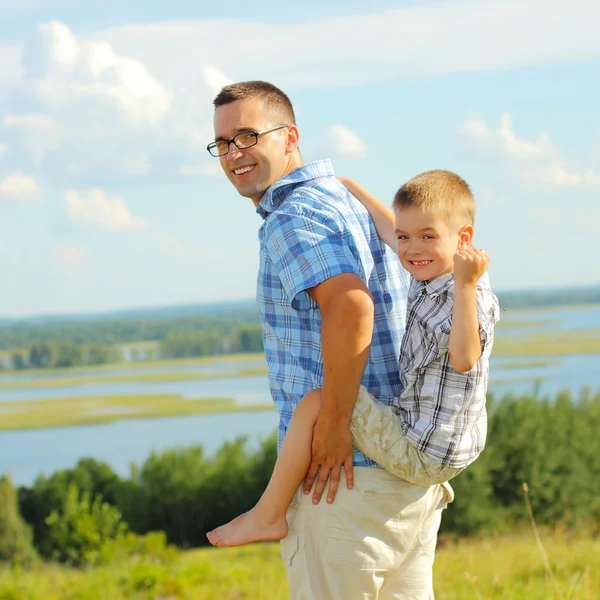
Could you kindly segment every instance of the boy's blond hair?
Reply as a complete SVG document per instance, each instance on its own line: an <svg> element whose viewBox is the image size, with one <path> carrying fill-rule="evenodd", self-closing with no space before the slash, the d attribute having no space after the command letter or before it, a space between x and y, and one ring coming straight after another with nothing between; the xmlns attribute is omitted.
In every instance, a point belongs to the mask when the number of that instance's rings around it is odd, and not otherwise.
<svg viewBox="0 0 600 600"><path fill-rule="evenodd" d="M456 219L473 226L475 214L475 201L469 185L459 176L449 171L441 170L432 170L420 174L405 183L395 194L393 205L394 210L401 210L405 208L416 207L426 211L443 211L449 219Z"/></svg>

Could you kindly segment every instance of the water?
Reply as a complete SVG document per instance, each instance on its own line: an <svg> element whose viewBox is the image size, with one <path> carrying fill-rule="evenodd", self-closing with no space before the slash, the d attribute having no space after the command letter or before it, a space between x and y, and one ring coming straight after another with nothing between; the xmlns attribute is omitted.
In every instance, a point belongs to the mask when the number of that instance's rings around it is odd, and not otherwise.
<svg viewBox="0 0 600 600"><path fill-rule="evenodd" d="M140 382L94 383L76 386L12 389L0 390L0 403L29 400L45 400L55 398L71 398L87 396L111 396L132 395L179 394L185 398L233 398L241 404L248 404L265 403L271 399L266 376L248 376L242 377L190 380L162 382Z"/></svg>
<svg viewBox="0 0 600 600"><path fill-rule="evenodd" d="M274 410L269 411L176 417L134 421L130 420L93 426L9 432L0 432L0 474L9 470L17 484L30 485L39 473L51 474L54 470L73 467L81 457L88 456L108 462L120 475L127 476L131 462L142 464L152 451L202 443L208 455L214 453L223 443L240 435L248 435L250 447L254 447L276 429L278 417ZM0 419L3 413L1 403L16 400L105 395L173 393L187 398L204 397L230 397L242 404L264 403L271 401L266 376L251 377L206 379L150 383L138 382L89 384L84 386L37 388L21 390L0 390ZM504 357L492 359L490 391L499 396L511 392L516 394L538 392L552 397L566 387L576 394L584 384L600 391L600 355L550 357ZM534 327L513 329L512 333L528 333L569 329L600 328L600 306L577 309L528 311L503 313L504 318L532 322ZM264 366L264 360L161 367L160 372L205 372ZM112 375L156 372L158 368L135 365L130 368L116 369L104 373ZM506 363L527 362L553 362L550 366L505 368ZM31 378L24 374L0 376L0 381ZM76 376L99 374L91 370L72 374ZM507 335L507 330L498 330L498 335ZM65 377L64 371L55 377Z"/></svg>
<svg viewBox="0 0 600 600"><path fill-rule="evenodd" d="M226 440L232 440L241 435L248 436L249 448L257 448L260 440L266 438L277 428L278 416L274 410L257 412L218 414L116 422L117 423L77 427L7 432L0 433L0 473L10 472L14 482L19 485L30 485L40 473L51 474L56 470L73 467L82 457L91 457L108 463L121 476L129 475L131 462L141 465L153 451L202 444L208 455L213 454Z"/></svg>

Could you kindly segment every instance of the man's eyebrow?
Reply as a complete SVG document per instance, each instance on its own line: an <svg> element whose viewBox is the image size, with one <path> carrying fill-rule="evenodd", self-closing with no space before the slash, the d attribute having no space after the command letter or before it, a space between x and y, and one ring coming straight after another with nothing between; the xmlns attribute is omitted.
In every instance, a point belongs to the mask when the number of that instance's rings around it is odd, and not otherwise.
<svg viewBox="0 0 600 600"><path fill-rule="evenodd" d="M255 132L255 129L251 127L240 127L234 130L234 135L236 135L239 133L251 131ZM220 136L216 137L215 138L215 142L222 141L228 141L227 138Z"/></svg>

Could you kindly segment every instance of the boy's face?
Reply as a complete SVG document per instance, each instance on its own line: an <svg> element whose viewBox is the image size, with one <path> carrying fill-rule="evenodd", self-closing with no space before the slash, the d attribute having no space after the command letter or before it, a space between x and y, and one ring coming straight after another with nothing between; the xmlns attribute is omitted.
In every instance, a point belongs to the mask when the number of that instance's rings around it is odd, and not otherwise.
<svg viewBox="0 0 600 600"><path fill-rule="evenodd" d="M473 227L460 222L455 219L450 219L442 212L428 212L416 207L399 209L395 211L396 223L396 233L398 240L398 255L403 267L407 270L419 281L430 280L454 271L453 257L457 250L465 248L470 244L473 234Z"/></svg>

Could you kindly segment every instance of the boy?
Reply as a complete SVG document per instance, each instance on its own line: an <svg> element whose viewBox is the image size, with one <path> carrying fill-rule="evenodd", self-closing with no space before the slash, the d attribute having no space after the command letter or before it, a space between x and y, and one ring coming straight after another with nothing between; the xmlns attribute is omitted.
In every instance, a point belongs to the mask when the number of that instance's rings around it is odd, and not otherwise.
<svg viewBox="0 0 600 600"><path fill-rule="evenodd" d="M396 194L393 205L395 215L353 180L341 180L353 195L367 208L383 241L396 250L402 265L413 277L409 294L407 327L402 342L399 364L404 389L395 408L381 404L361 386L350 426L355 446L389 472L414 484L427 486L449 481L474 461L484 448L487 428L486 395L494 328L499 316L498 302L490 287L486 271L489 258L482 250L472 248L475 203L470 189L464 180L451 172L437 170L421 174L404 184ZM271 480L257 505L248 512L207 534L209 541L216 546L235 546L262 540L280 540L288 534L286 511L310 465L312 433L320 407L320 390L312 390L298 404L280 451ZM305 493L309 492L312 481L306 480ZM330 490L326 502L333 503L334 497Z"/></svg>

